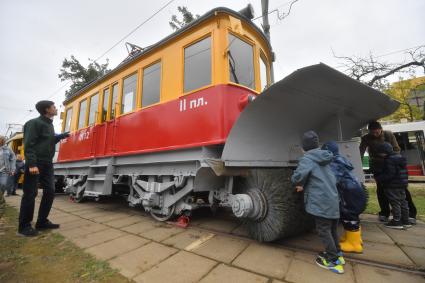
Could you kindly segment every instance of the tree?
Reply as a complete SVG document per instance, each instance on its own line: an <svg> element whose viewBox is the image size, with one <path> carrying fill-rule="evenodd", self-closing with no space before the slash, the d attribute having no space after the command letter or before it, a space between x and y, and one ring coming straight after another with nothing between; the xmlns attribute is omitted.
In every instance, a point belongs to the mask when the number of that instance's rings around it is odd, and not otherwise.
<svg viewBox="0 0 425 283"><path fill-rule="evenodd" d="M388 88L388 83L387 78L393 75L398 74L408 73L412 74L417 68L423 68L425 73L425 45L416 48L406 53L409 59L403 62L395 63L386 62L377 60L382 56L375 57L371 52L368 57L359 57L355 56L351 57L347 56L338 56L334 54L334 57L340 59L342 68L347 75L368 85L377 89L384 90Z"/></svg>
<svg viewBox="0 0 425 283"><path fill-rule="evenodd" d="M178 12L181 14L182 18L180 21L177 17L177 15L172 15L171 20L169 23L169 24L175 32L176 31L188 24L192 22L194 20L200 17L199 15L194 16L185 6L178 6Z"/></svg>
<svg viewBox="0 0 425 283"><path fill-rule="evenodd" d="M417 68L421 68L425 71L425 44L405 53L410 58L406 61L396 63L392 63L378 60L381 56L374 57L371 52L368 57L358 57L338 56L334 54L334 57L340 59L342 68L347 75L372 87L376 88L397 100L401 103L399 109L391 115L383 119L386 120L399 120L404 118L410 121L419 120L423 118L423 111L416 106L409 104L409 101L412 91L417 86L411 85L412 80L403 81L401 77L400 81L390 86L389 82L387 78L396 74L408 74L413 77Z"/></svg>
<svg viewBox="0 0 425 283"><path fill-rule="evenodd" d="M94 80L104 75L111 70L108 69L109 61L107 58L106 63L100 64L93 60L89 59L90 63L87 68L82 65L72 54L70 59L65 58L62 63L62 67L58 76L62 81L70 80L72 83L69 89L65 93L66 97L68 97L79 90L84 86Z"/></svg>
<svg viewBox="0 0 425 283"><path fill-rule="evenodd" d="M385 118L385 120L395 120L399 121L402 119L406 119L409 121L421 120L423 117L422 109L417 106L410 103L411 97L412 92L417 89L417 85L414 83L415 79L405 80L401 76L398 82L392 84L385 92L385 93L394 98L400 102L400 106L396 112Z"/></svg>

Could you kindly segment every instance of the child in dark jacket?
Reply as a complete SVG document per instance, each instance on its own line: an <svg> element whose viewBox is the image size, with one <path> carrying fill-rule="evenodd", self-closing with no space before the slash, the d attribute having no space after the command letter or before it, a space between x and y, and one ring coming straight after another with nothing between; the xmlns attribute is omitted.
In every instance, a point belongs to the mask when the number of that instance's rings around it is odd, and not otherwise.
<svg viewBox="0 0 425 283"><path fill-rule="evenodd" d="M339 199L336 184L336 180L333 174L330 166L333 156L331 152L319 149L319 140L317 134L311 130L303 134L302 145L305 152L304 156L299 160L299 164L292 177L291 181L296 187L297 192L304 192L305 211L314 217L318 234L327 252L320 253L316 260L316 264L335 273L342 274L344 270L342 265L345 263L340 249L337 232L338 220L340 216L339 207Z"/></svg>
<svg viewBox="0 0 425 283"><path fill-rule="evenodd" d="M384 165L383 170L374 176L377 181L384 184L384 192L389 201L392 211L393 219L388 222L385 226L386 228L401 229L408 228L411 226L409 222L409 209L405 193L408 183L407 163L405 158L398 153L394 152L390 143L384 143L378 147L378 152L384 159Z"/></svg>
<svg viewBox="0 0 425 283"><path fill-rule="evenodd" d="M363 251L360 227L360 220L359 215L365 210L367 203L367 195L363 186L354 175L352 172L354 168L350 161L343 156L340 155L337 143L333 141L325 143L322 147L323 150L329 150L334 156L330 165L337 181L337 187L340 199L340 212L342 224L344 228L344 234L340 241L340 247L343 252L353 252L360 253Z"/></svg>

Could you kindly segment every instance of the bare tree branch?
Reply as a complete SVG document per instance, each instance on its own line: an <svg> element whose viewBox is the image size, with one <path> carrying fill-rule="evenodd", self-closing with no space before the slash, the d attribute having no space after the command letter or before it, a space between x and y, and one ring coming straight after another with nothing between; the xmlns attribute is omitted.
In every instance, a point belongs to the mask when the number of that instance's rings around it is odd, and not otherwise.
<svg viewBox="0 0 425 283"><path fill-rule="evenodd" d="M420 60L422 61L415 61L404 64L397 67L381 75L376 75L367 83L369 86L373 86L375 82L381 79L385 78L398 72L400 72L399 71L412 66L421 66L425 68L424 62L425 64L425 59Z"/></svg>
<svg viewBox="0 0 425 283"><path fill-rule="evenodd" d="M353 57L336 55L332 49L333 56L341 61L340 66L347 75L370 86L380 88L384 87L388 84L385 79L394 74L411 72L416 68L421 67L425 70L425 44L410 51L404 53L410 55L410 59L406 62L406 61L399 63L391 63L383 61L378 61L377 58L382 56L376 57L371 53L366 57L351 56Z"/></svg>

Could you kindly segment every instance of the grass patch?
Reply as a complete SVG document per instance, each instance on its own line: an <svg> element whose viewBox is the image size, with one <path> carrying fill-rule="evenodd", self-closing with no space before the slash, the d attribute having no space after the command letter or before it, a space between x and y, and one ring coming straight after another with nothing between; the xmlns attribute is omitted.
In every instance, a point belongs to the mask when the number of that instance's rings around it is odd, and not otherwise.
<svg viewBox="0 0 425 283"><path fill-rule="evenodd" d="M7 205L4 217L0 219L0 233L5 233L1 235L0 248L0 282L44 282L42 283L57 282L132 282L119 274L116 270L112 269L107 262L97 260L92 256L86 253L59 234L51 232L44 232L34 238L21 237L16 235L17 230L18 214L17 210Z"/></svg>
<svg viewBox="0 0 425 283"><path fill-rule="evenodd" d="M417 218L425 221L425 184L417 183L411 183L408 188L412 196L413 201L417 209ZM369 194L369 198L368 205L366 209L365 213L373 214L377 214L380 210L377 198L376 191L376 183L367 183L366 186L368 190Z"/></svg>

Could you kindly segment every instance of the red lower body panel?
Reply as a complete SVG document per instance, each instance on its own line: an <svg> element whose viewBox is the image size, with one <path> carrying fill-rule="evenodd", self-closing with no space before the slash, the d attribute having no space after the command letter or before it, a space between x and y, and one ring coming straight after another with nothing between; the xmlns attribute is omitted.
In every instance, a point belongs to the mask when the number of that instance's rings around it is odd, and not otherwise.
<svg viewBox="0 0 425 283"><path fill-rule="evenodd" d="M177 99L120 116L114 120L73 132L70 137L61 142L58 158L58 162L64 162L118 155L126 155L147 152L170 150L217 144L224 144L228 134L246 103L246 96L253 93L246 89L230 85L218 85Z"/></svg>

